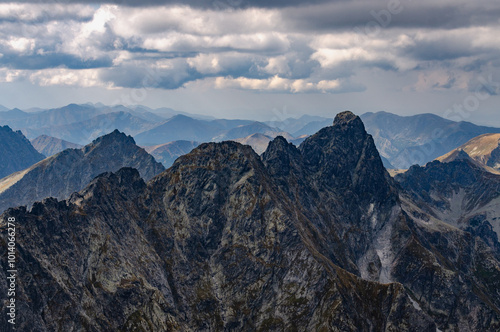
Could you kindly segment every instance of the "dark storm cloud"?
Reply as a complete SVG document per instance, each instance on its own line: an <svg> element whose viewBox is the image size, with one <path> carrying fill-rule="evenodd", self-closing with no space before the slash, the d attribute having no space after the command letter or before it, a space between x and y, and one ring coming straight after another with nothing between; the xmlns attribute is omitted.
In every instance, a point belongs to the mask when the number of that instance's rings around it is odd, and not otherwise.
<svg viewBox="0 0 500 332"><path fill-rule="evenodd" d="M448 29L478 25L498 24L498 19L500 15L500 2L489 0L478 2L452 1L432 1L391 0L383 1L377 0L375 1L366 1L332 2L320 5L316 5L299 8L285 8L282 12L289 27L297 30L320 31L339 29L351 29L355 27L373 29L369 24L373 23L382 28L443 28Z"/></svg>
<svg viewBox="0 0 500 332"><path fill-rule="evenodd" d="M293 6L301 6L313 4L318 4L332 2L331 0L311 0L306 2L299 0L243 0L197 0L193 1L171 0L145 0L141 1L133 0L53 0L18 0L17 3L49 3L72 4L112 4L136 7L154 6L175 5L187 5L193 7L205 9L216 9L220 10L246 8L254 7L265 8L279 8ZM6 3L12 1L2 0L0 3ZM346 2L346 0L339 0L336 2Z"/></svg>

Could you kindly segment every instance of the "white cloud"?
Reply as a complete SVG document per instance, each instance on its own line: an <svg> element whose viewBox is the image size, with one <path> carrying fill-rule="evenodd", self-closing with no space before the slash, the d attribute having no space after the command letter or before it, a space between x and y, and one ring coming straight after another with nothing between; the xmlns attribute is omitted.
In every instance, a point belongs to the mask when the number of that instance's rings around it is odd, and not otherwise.
<svg viewBox="0 0 500 332"><path fill-rule="evenodd" d="M99 69L72 70L63 68L57 68L53 69L49 69L34 72L29 75L29 80L33 83L43 86L63 85L64 86L93 87L98 86L111 88L112 85L103 83L99 78Z"/></svg>
<svg viewBox="0 0 500 332"><path fill-rule="evenodd" d="M277 75L267 79L252 79L244 77L233 78L231 77L217 77L215 80L215 87L219 89L225 89L230 88L267 91L288 92L294 93L311 92L334 92L340 89L342 84L337 80L323 80L317 83L302 79L295 80L282 78Z"/></svg>
<svg viewBox="0 0 500 332"><path fill-rule="evenodd" d="M257 8L222 10L209 10L183 6L131 7L115 5L93 6L48 4L0 4L0 67L4 68L2 81L11 81L26 77L36 84L111 87L141 87L144 72L158 72L160 87L174 89L197 80L213 83L216 88L226 87L264 91L282 91L294 93L348 91L346 80L358 87L363 81L355 82L360 68L375 68L403 73L411 72L420 77L415 84L414 89L465 89L470 75L462 74L446 78L447 73L464 73L473 69L480 71L497 61L500 45L497 41L500 30L498 24L481 25L422 29L416 26L399 27L396 15L390 25L371 35L367 35L344 25L340 28L320 19L326 14L321 10L333 10L338 4L307 6L292 10ZM346 6L359 15L359 4ZM306 23L303 19L310 16L319 20ZM96 67L108 67L101 71Z"/></svg>
<svg viewBox="0 0 500 332"><path fill-rule="evenodd" d="M36 43L35 39L22 37L20 38L11 38L8 43L11 48L16 52L23 54L32 53L35 48Z"/></svg>

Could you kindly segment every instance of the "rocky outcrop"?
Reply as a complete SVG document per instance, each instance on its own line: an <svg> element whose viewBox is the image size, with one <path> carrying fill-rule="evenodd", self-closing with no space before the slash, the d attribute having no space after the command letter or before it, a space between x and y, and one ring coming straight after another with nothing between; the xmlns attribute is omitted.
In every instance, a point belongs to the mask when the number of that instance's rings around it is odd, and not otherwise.
<svg viewBox="0 0 500 332"><path fill-rule="evenodd" d="M44 156L35 150L27 138L19 131L13 131L9 126L0 126L0 179L13 173L22 170L31 166L44 158Z"/></svg>
<svg viewBox="0 0 500 332"><path fill-rule="evenodd" d="M203 144L175 161L172 167L145 184L136 170L128 168L98 176L83 190L64 201L49 199L34 204L30 211L23 207L8 210L1 218L15 217L18 224L18 269L24 273L19 280L19 328L24 330L51 331L85 330L90 331L374 331L499 330L500 265L498 256L482 238L439 221L399 194L396 184L385 171L372 139L357 116L346 111L338 115L332 125L309 137L298 149L280 136L273 140L261 158L249 147L233 142ZM5 283L5 272L0 270L0 283ZM6 253L0 253L1 264L5 264ZM0 329L9 327L4 319Z"/></svg>
<svg viewBox="0 0 500 332"><path fill-rule="evenodd" d="M96 176L107 171L116 171L123 167L133 167L139 170L142 177L147 180L163 171L164 167L155 161L153 157L142 149L135 145L133 138L115 130L109 134L101 137L81 149L68 149L48 158L25 170L13 174L1 180L0 185L0 210L19 205L31 205L36 201L48 197L54 197L60 199L68 198L71 193L82 189Z"/></svg>

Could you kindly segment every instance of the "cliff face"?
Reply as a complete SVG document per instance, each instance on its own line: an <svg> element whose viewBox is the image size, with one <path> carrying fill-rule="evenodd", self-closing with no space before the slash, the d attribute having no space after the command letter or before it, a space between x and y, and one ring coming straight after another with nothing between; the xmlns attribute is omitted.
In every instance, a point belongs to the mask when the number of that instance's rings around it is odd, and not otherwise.
<svg viewBox="0 0 500 332"><path fill-rule="evenodd" d="M133 167L139 170L142 177L148 180L163 171L164 167L155 161L153 157L134 144L133 138L117 131L115 131L107 135L101 137L81 149L67 149L34 165L27 169L11 175L1 180L0 185L0 210L19 205L29 205L46 197L54 197L60 199L68 198L71 193L82 189L96 176L107 171L116 171L123 167Z"/></svg>
<svg viewBox="0 0 500 332"><path fill-rule="evenodd" d="M280 136L273 140L261 159L250 147L231 142L203 144L176 161L173 166L146 184L135 170L128 168L98 176L85 189L60 202L51 198L35 204L30 212L23 208L9 209L2 217L14 216L18 223L18 270L24 273L19 280L19 328L29 331L62 331L77 330L100 331L221 331L226 330L267 331L403 331L470 330L494 331L499 328L500 271L498 257L482 239L434 219L424 212L400 200L398 189L383 167L371 137L367 135L359 118L348 112L337 116L333 125L310 137L298 149ZM0 273L0 284L6 281L3 269ZM5 264L6 253L0 253L1 264ZM2 331L8 327L6 321L0 321Z"/></svg>
<svg viewBox="0 0 500 332"><path fill-rule="evenodd" d="M19 131L14 131L7 126L0 126L0 179L13 173L27 168L41 160L45 157L35 150L27 138Z"/></svg>

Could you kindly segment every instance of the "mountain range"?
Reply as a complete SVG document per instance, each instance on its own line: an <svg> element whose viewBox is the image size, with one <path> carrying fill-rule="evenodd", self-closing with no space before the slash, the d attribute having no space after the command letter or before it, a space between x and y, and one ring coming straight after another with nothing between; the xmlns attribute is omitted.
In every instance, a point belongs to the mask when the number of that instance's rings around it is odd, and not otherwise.
<svg viewBox="0 0 500 332"><path fill-rule="evenodd" d="M21 205L26 205L30 206L35 202L47 197L54 197L60 199L68 198L71 193L81 190L96 176L107 171L114 171L127 166L136 168L144 179L148 180L163 171L164 167L153 159L154 158L141 148L135 145L133 138L116 130L110 134L100 137L88 145L80 149L67 149L43 160L28 168L0 179L0 210L2 211L9 207Z"/></svg>
<svg viewBox="0 0 500 332"><path fill-rule="evenodd" d="M22 132L30 139L45 135L61 139L75 144L84 145L98 137L116 129L134 137L137 143L142 146L155 146L177 141L216 142L227 140L242 141L253 134L261 134L273 138L280 135L298 145L308 136L331 124L333 119L326 117L305 115L299 118L292 118L263 122L247 120L237 120L215 119L205 116L185 113L166 108L153 109L143 106L107 106L100 104L71 104L60 108L27 112L17 109L6 111L0 111L0 122ZM423 165L456 148L473 138L483 134L500 133L500 128L480 126L467 122L456 122L431 114L422 114L411 116L401 116L385 112L361 114L368 133L372 134L385 166L391 169L406 169L415 164ZM262 147L255 145L261 153Z"/></svg>
<svg viewBox="0 0 500 332"><path fill-rule="evenodd" d="M18 280L18 329L29 331L111 330L116 331L223 331L227 330L286 331L494 331L500 330L500 257L495 229L499 221L495 215L480 210L495 200L500 177L475 167L467 161L433 162L424 167L414 166L395 180L386 172L372 136L366 132L362 119L348 111L336 115L333 123L307 138L297 147L281 136L274 137L261 157L250 147L232 141L204 143L177 159L172 166L146 183L132 167L100 174L83 189L63 201L48 197L28 210L22 207L8 209L2 216L2 232L7 218L16 218L18 269L24 273ZM452 197L457 190L468 204L459 212L468 215L458 224L447 211L457 212ZM6 271L0 269L0 283L6 288ZM2 251L0 261L5 267L7 255ZM0 320L0 329L8 328L6 320ZM0 294L5 311L6 292Z"/></svg>
<svg viewBox="0 0 500 332"><path fill-rule="evenodd" d="M500 133L500 128L496 128L476 125L469 122L456 122L442 118L433 114L422 114L411 116L400 116L385 112L365 113L361 117L366 125L367 131L373 136L380 154L388 160L395 168L406 169L415 164L423 165L447 153L479 135L490 133Z"/></svg>

